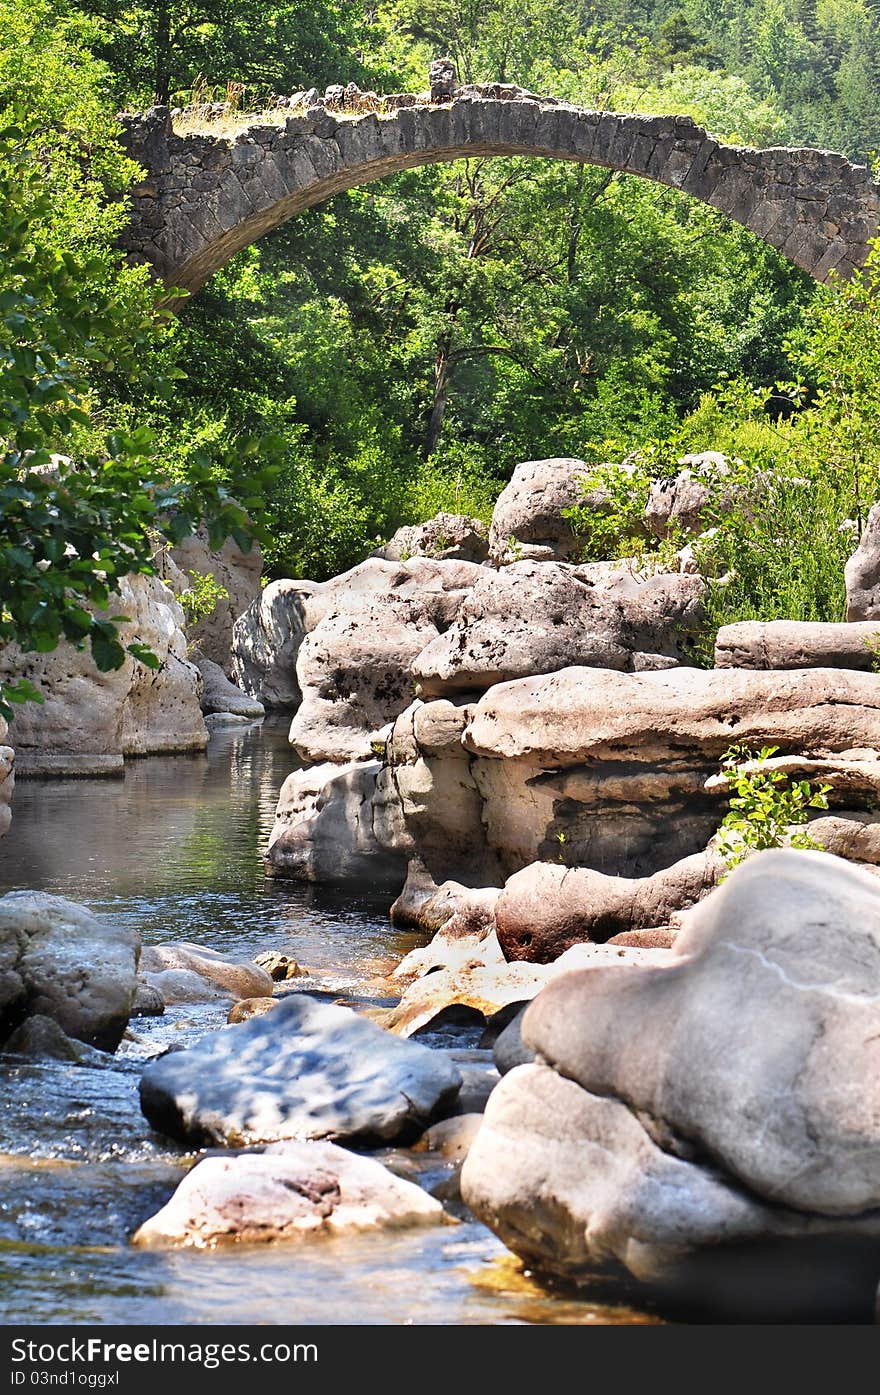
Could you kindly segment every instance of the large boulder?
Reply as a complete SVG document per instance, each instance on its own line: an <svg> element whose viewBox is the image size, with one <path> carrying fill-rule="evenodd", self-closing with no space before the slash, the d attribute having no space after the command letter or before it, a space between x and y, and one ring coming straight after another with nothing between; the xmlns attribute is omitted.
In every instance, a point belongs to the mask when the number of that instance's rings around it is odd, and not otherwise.
<svg viewBox="0 0 880 1395"><path fill-rule="evenodd" d="M733 743L776 746L787 773L796 778L840 779L841 792L829 798L852 810L851 796L858 790L861 799L877 798L880 731L880 676L836 669L766 672L738 669L711 671L687 668L633 675L588 668L570 668L548 676L521 679L491 688L472 708L461 742L472 758L467 769L480 797L483 838L508 876L533 862L559 860L618 876L643 877L704 849L721 820L728 784L717 776L720 759Z"/></svg>
<svg viewBox="0 0 880 1395"><path fill-rule="evenodd" d="M353 611L345 609L324 619L303 641L297 661L297 674L304 698L293 719L289 738L298 755L307 762L367 760L374 752L383 730L412 700L414 690L410 669L413 658L439 633L429 613L419 600L384 596Z"/></svg>
<svg viewBox="0 0 880 1395"><path fill-rule="evenodd" d="M306 601L318 588L318 584L309 581L282 579L270 583L235 622L232 631L230 668L232 679L243 692L273 710L295 710L302 699L296 673L296 661L299 649L306 632L305 609Z"/></svg>
<svg viewBox="0 0 880 1395"><path fill-rule="evenodd" d="M848 560L845 567L846 598L847 602L846 619L852 622L880 620L880 504L875 504L870 511L857 549Z"/></svg>
<svg viewBox="0 0 880 1395"><path fill-rule="evenodd" d="M404 881L406 866L403 855L379 843L374 828L374 800L379 762L371 761L339 765L329 762L294 771L283 783L264 861L268 875L312 882L356 881L397 892Z"/></svg>
<svg viewBox="0 0 880 1395"><path fill-rule="evenodd" d="M441 560L463 560L476 563L483 563L488 557L488 527L481 520L463 515L441 512L422 524L402 527L372 555L391 561L406 561L413 557L429 557Z"/></svg>
<svg viewBox="0 0 880 1395"><path fill-rule="evenodd" d="M137 1230L132 1243L147 1248L186 1245L203 1248L229 1242L251 1243L299 1239L316 1234L395 1229L444 1221L443 1206L420 1187L394 1175L374 1159L357 1155L330 1142L284 1142L268 1145L263 1152L203 1159L187 1174L168 1203Z"/></svg>
<svg viewBox="0 0 880 1395"><path fill-rule="evenodd" d="M743 668L772 670L814 668L848 668L874 672L880 663L880 609L877 621L847 623L790 621L743 621L721 627L717 632L714 661L716 668Z"/></svg>
<svg viewBox="0 0 880 1395"><path fill-rule="evenodd" d="M189 639L205 657L218 664L229 674L234 623L260 597L261 587L262 558L259 546L255 541L248 551L243 551L230 536L217 551L211 549L205 526L170 550L171 559L190 583L193 572L198 576L211 576L226 595L218 599L210 613L187 625Z"/></svg>
<svg viewBox="0 0 880 1395"><path fill-rule="evenodd" d="M231 714L254 721L262 719L265 714L265 710L261 702L247 695L228 678L221 667L209 659L197 655L195 662L202 677L203 687L201 702L202 711L206 714Z"/></svg>
<svg viewBox="0 0 880 1395"><path fill-rule="evenodd" d="M624 593L611 586L594 585L580 578L571 566L525 561L486 574L464 600L454 625L427 645L411 665L421 696L427 698L484 690L497 683L578 665L626 671L667 667L686 662L701 625L704 584L698 576L660 574L642 578Z"/></svg>
<svg viewBox="0 0 880 1395"><path fill-rule="evenodd" d="M718 853L706 852L687 857L644 878L609 876L588 867L568 867L559 863L536 862L510 877L494 906L495 930L506 959L550 963L573 946L585 942L603 943L622 933L668 925L671 916L703 899L721 879L727 868Z"/></svg>
<svg viewBox="0 0 880 1395"><path fill-rule="evenodd" d="M439 562L416 558L402 565L373 559L321 588L306 604L306 622L310 630L299 651L296 674L304 697L291 725L290 741L303 759L312 762L369 759L384 729L409 705L413 698L412 660L456 615L462 599L482 569L467 562Z"/></svg>
<svg viewBox="0 0 880 1395"><path fill-rule="evenodd" d="M326 1005L299 993L284 1000L269 1013L210 1034L185 1051L168 1053L146 1068L141 1082L141 1104L153 1127L186 1143L241 1146L284 1139L357 1140L364 1145L391 1142L419 1134L435 1116L449 1111L461 1087L461 1075L445 1056L413 1042L403 1041L346 1008Z"/></svg>
<svg viewBox="0 0 880 1395"><path fill-rule="evenodd" d="M632 975L574 975L548 993L524 1020L523 1038L564 1074L593 1092L612 1094L699 1146L743 1186L778 1203L831 1215L853 1215L880 1206L880 933L880 886L874 876L821 852L772 851L751 857L711 896L689 913L673 948L679 962L671 971L641 969Z"/></svg>
<svg viewBox="0 0 880 1395"><path fill-rule="evenodd" d="M200 706L201 676L187 656L183 613L171 590L155 576L133 576L122 579L119 598L114 598L110 611L130 617L119 633L124 646L136 640L146 644L159 659L159 669L150 669L128 654L121 668L104 673L97 668L89 651L78 651L65 641L48 654L20 653L13 645L0 652L0 677L28 679L44 696L45 701L17 706L11 729L19 774L66 774L121 773L125 756L204 750L208 737Z"/></svg>
<svg viewBox="0 0 880 1395"><path fill-rule="evenodd" d="M753 856L686 917L684 927L664 963L580 970L557 978L529 1006L522 1021L522 1040L541 1060L513 1071L496 1091L461 1178L465 1201L530 1263L557 1272L577 1273L613 1258L638 1278L677 1282L699 1251L783 1239L801 1242L802 1268L808 1240L832 1239L843 1267L863 1262L846 1245L867 1240L873 1293L880 1270L880 889L876 877L821 852L771 851Z"/></svg>
<svg viewBox="0 0 880 1395"><path fill-rule="evenodd" d="M489 537L491 560L497 565L523 560L544 561L575 559L582 550L583 540L578 538L565 511L584 501L583 479L590 473L590 466L584 461L572 458L553 458L526 462L517 465L509 482L498 497L493 512Z"/></svg>
<svg viewBox="0 0 880 1395"><path fill-rule="evenodd" d="M136 974L141 939L135 930L106 923L79 904L43 892L13 891L0 898L0 1043L27 1018L37 1015L52 1018L68 1036L106 1050L114 1050L127 1026L137 986Z"/></svg>

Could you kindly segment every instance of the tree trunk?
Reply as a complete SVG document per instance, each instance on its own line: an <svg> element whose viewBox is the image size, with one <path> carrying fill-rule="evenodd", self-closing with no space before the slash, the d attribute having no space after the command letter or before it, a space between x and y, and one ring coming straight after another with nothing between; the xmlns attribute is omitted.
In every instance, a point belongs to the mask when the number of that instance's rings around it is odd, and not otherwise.
<svg viewBox="0 0 880 1395"><path fill-rule="evenodd" d="M449 391L451 372L450 350L451 346L450 337L445 337L438 346L434 367L434 388L432 408L429 421L425 445L426 459L435 453L442 431Z"/></svg>

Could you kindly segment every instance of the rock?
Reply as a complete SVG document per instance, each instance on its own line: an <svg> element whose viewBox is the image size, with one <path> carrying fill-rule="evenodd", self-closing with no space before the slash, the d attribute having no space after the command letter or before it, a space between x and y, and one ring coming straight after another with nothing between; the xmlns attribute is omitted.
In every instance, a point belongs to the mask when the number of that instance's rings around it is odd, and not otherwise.
<svg viewBox="0 0 880 1395"><path fill-rule="evenodd" d="M207 658L197 657L196 664L202 676L203 686L201 705L204 714L230 714L252 720L262 719L266 713L262 703L247 695L228 679L220 666Z"/></svg>
<svg viewBox="0 0 880 1395"><path fill-rule="evenodd" d="M436 1153L442 1157L454 1162L463 1162L479 1130L482 1120L482 1113L476 1112L455 1116L432 1125L422 1136L414 1146L415 1150Z"/></svg>
<svg viewBox="0 0 880 1395"><path fill-rule="evenodd" d="M678 930L676 916L672 916L670 925L620 932L605 942L609 945L616 945L624 947L654 949L669 949L674 945Z"/></svg>
<svg viewBox="0 0 880 1395"><path fill-rule="evenodd" d="M158 989L144 981L138 980L130 1014L132 1018L164 1015L165 1010L165 1001Z"/></svg>
<svg viewBox="0 0 880 1395"><path fill-rule="evenodd" d="M880 662L880 617L877 622L836 623L804 622L784 620L768 622L746 621L721 627L717 634L715 650L715 667L774 670L816 668L841 668L874 671Z"/></svg>
<svg viewBox="0 0 880 1395"><path fill-rule="evenodd" d="M5 1053L34 1060L54 1060L95 1067L103 1067L108 1061L108 1056L92 1047L71 1039L53 1018L38 1014L27 1018L7 1039L2 1048Z"/></svg>
<svg viewBox="0 0 880 1395"><path fill-rule="evenodd" d="M167 1003L186 1001L207 1001L214 997L229 997L239 1000L252 997L271 996L274 984L268 973L251 962L236 962L207 947L185 942L144 947L141 958L141 975L148 984L158 989ZM194 975L200 981L200 985L189 978L176 980L171 976L178 974ZM180 996L182 988L186 996Z"/></svg>
<svg viewBox="0 0 880 1395"><path fill-rule="evenodd" d="M0 677L26 677L46 698L42 704L31 702L17 707L12 729L19 773L58 775L93 774L97 765L115 763L121 774L123 756L204 750L208 740L199 702L201 679L198 671L188 659L182 612L171 591L157 577L135 576L122 579L119 596L111 599L110 613L128 615L131 622L121 627L120 639L123 646L137 640L147 645L160 660L159 670L149 669L128 655L120 668L106 673L99 671L88 651L78 652L65 641L48 654L23 654L12 645L0 652Z"/></svg>
<svg viewBox="0 0 880 1395"><path fill-rule="evenodd" d="M495 907L495 924L500 948L507 959L549 963L573 945L587 941L603 943L624 931L648 930L656 937L656 927L667 924L671 913L692 906L706 896L721 879L727 868L719 854L707 851L684 859L646 878L611 877L587 867L567 867L557 863L538 862L513 875L505 885Z"/></svg>
<svg viewBox="0 0 880 1395"><path fill-rule="evenodd" d="M405 956L392 975L394 979L423 977L440 969L456 972L501 965L506 961L493 926L486 925L474 932L463 932L452 926L455 918L437 932L427 947L414 950ZM493 889L496 898L498 893Z"/></svg>
<svg viewBox="0 0 880 1395"><path fill-rule="evenodd" d="M489 847L483 822L483 801L474 778L473 764L462 743L472 711L468 706L441 700L426 704L414 703L396 721L385 747L385 762L377 775L372 812L372 827L379 846L410 863L417 859L435 888L448 880L469 881L481 886L499 885L504 880L497 857ZM395 923L401 923L411 904L417 925L426 924L416 904L422 892L407 893L395 907Z"/></svg>
<svg viewBox="0 0 880 1395"><path fill-rule="evenodd" d="M375 835L373 800L380 763L373 761L339 765L329 762L293 772L283 783L265 860L268 876L323 882L361 881L396 892L405 878L404 857L380 844Z"/></svg>
<svg viewBox="0 0 880 1395"><path fill-rule="evenodd" d="M267 951L255 957L255 963L269 974L274 982L281 982L308 975L308 971L300 966L296 960L292 957L277 951Z"/></svg>
<svg viewBox="0 0 880 1395"><path fill-rule="evenodd" d="M432 623L440 630L447 628L455 619L464 596L485 573L484 567L466 561L437 559L416 556L401 562L386 561L373 557L315 588L305 605L305 626L309 633L327 618L370 608L377 599L420 601Z"/></svg>
<svg viewBox="0 0 880 1395"><path fill-rule="evenodd" d="M208 1035L185 1051L168 1054L146 1068L141 1085L141 1104L149 1122L160 1131L185 1142L238 1145L292 1138L358 1139L363 1144L404 1139L422 1131L433 1118L452 1107L461 1085L461 1074L441 1055L413 1042L404 1042L347 1009L319 1003L300 993L287 997L271 1013Z"/></svg>
<svg viewBox="0 0 880 1395"><path fill-rule="evenodd" d="M309 581L283 579L272 582L234 623L231 644L231 676L242 692L260 702L266 709L295 710L301 701L301 693L296 675L296 661L300 645L305 635L305 604L318 588L317 584Z"/></svg>
<svg viewBox="0 0 880 1395"><path fill-rule="evenodd" d="M541 1063L522 1065L505 1076L489 1100L484 1120L464 1162L460 1186L466 1205L533 1269L564 1277L623 1270L660 1293L708 1316L735 1315L759 1321L828 1315L835 1305L833 1266L856 1270L856 1282L844 1296L845 1312L853 1296L863 1321L869 1321L878 1270L877 1245L880 1222L875 1213L856 1220L807 1214L765 1203L739 1188L722 1173L666 1146L647 1122L615 1098L599 1097ZM818 1248L824 1239L833 1241L831 1249ZM860 1242L861 1253L848 1247Z"/></svg>
<svg viewBox="0 0 880 1395"><path fill-rule="evenodd" d="M876 878L825 853L784 850L755 854L703 903L688 914L668 964L625 971L580 972L554 984L526 1011L523 1039L560 1072L593 1094L610 1095L654 1120L719 1165L738 1186L771 1203L832 1217L858 1216L880 1206L880 1071L880 887Z"/></svg>
<svg viewBox="0 0 880 1395"><path fill-rule="evenodd" d="M133 1244L143 1247L174 1245L212 1246L227 1242L283 1241L320 1233L375 1230L441 1222L445 1219L441 1204L419 1187L392 1174L376 1160L355 1154L328 1142L284 1142L269 1145L263 1152L203 1159L188 1173L169 1202L134 1233Z"/></svg>
<svg viewBox="0 0 880 1395"><path fill-rule="evenodd" d="M381 595L368 605L327 616L303 641L297 661L297 676L304 698L291 723L290 740L300 758L308 762L367 760L376 754L375 745L382 729L412 702L414 691L409 664L439 632L427 610L418 600Z"/></svg>
<svg viewBox="0 0 880 1395"><path fill-rule="evenodd" d="M462 1085L454 1110L454 1116L461 1117L475 1113L482 1113L490 1096L500 1079L490 1050L454 1047L443 1052L462 1076Z"/></svg>
<svg viewBox="0 0 880 1395"><path fill-rule="evenodd" d="M668 956L662 951L613 948L604 945L578 944L552 963L492 963L430 971L409 985L396 1008L392 1009L384 1023L388 1030L406 1038L428 1029L452 1008L467 1009L487 1019L509 1004L523 1002L534 997L554 978L576 966L610 965L615 967L643 962L664 962Z"/></svg>
<svg viewBox="0 0 880 1395"><path fill-rule="evenodd" d="M686 660L700 630L705 583L697 576L659 574L645 578L624 592L608 586L595 586L581 579L572 568L556 563L523 561L486 574L464 600L454 625L427 645L411 664L421 697L428 699L465 692L480 692L497 683L580 665L619 670L657 666L658 658L673 666Z"/></svg>
<svg viewBox="0 0 880 1395"><path fill-rule="evenodd" d="M43 892L13 891L0 898L0 1043L26 1018L38 1015L52 1018L69 1037L113 1052L127 1027L135 991L140 938L135 931L99 920L81 905Z"/></svg>
<svg viewBox="0 0 880 1395"><path fill-rule="evenodd" d="M235 1002L229 1011L227 1018L228 1024L233 1025L249 1021L254 1017L263 1016L272 1011L281 1002L281 998L269 997L252 997Z"/></svg>
<svg viewBox="0 0 880 1395"><path fill-rule="evenodd" d="M576 537L570 522L564 515L564 511L583 501L585 496L581 482L589 473L591 468L585 461L569 458L553 459L524 462L516 466L510 481L499 496L493 512L489 536L490 558L495 565L524 560L541 561L568 560L578 557L583 547L583 540Z"/></svg>
<svg viewBox="0 0 880 1395"><path fill-rule="evenodd" d="M304 699L291 724L290 739L301 758L309 762L364 760L376 754L385 728L411 703L414 693L410 664L423 647L454 619L464 595L483 569L467 562L414 558L403 564L370 559L349 573L323 585L306 606L308 634L299 651L296 670Z"/></svg>
<svg viewBox="0 0 880 1395"><path fill-rule="evenodd" d="M860 622L880 619L880 504L875 504L870 510L858 547L846 563L845 570L846 597L847 601L846 620L850 622Z"/></svg>
<svg viewBox="0 0 880 1395"><path fill-rule="evenodd" d="M228 730L230 728L239 728L252 726L256 722L262 721L262 718L247 717L231 712L213 712L205 714L205 724L210 736L216 731Z"/></svg>
<svg viewBox="0 0 880 1395"><path fill-rule="evenodd" d="M0 836L8 832L12 816L11 803L14 784L14 751L8 746L0 744ZM6 722L0 717L0 743L8 731Z"/></svg>
<svg viewBox="0 0 880 1395"><path fill-rule="evenodd" d="M708 507L711 503L715 509L723 510L731 506L737 493L731 488L727 491L719 490L718 482L731 473L725 456L718 452L708 451L682 456L677 463L686 467L673 477L659 480L652 484L645 512L647 528L656 536L664 538L676 532L682 535L700 533L709 521Z"/></svg>
<svg viewBox="0 0 880 1395"><path fill-rule="evenodd" d="M518 1066L534 1062L535 1052L522 1041L522 1025L526 1004L524 1004L499 1035L493 1046L493 1059L499 1074L503 1076Z"/></svg>
<svg viewBox="0 0 880 1395"><path fill-rule="evenodd" d="M188 638L206 658L217 664L226 672L231 672L231 649L234 624L261 595L262 556L259 545L254 541L249 551L244 552L230 536L219 550L211 550L206 528L201 527L197 532L171 549L170 556L190 584L193 571L200 576L212 575L215 581L227 594L219 599L211 613L187 625Z"/></svg>
<svg viewBox="0 0 880 1395"><path fill-rule="evenodd" d="M879 794L880 682L877 675L837 669L767 672L736 669L709 671L686 668L634 675L576 667L551 675L497 685L473 705L461 742L471 757L466 768L478 809L462 818L476 848L481 838L506 877L533 862L559 860L620 876L645 876L702 850L720 823L727 784L717 776L720 759L734 741L757 747L774 744L796 778L828 779L844 808ZM419 855L415 824L397 803L404 833L394 832L399 846L411 830L411 855ZM388 814L382 826L394 830Z"/></svg>
<svg viewBox="0 0 880 1395"><path fill-rule="evenodd" d="M430 94L432 102L448 102L456 95L457 79L455 66L452 60L448 58L440 58L432 61L429 70L429 78Z"/></svg>
<svg viewBox="0 0 880 1395"><path fill-rule="evenodd" d="M488 556L488 527L479 520L462 515L440 512L425 523L400 527L391 539L371 555L391 561L405 561L417 556L429 557L441 560L461 560L477 563L484 563Z"/></svg>

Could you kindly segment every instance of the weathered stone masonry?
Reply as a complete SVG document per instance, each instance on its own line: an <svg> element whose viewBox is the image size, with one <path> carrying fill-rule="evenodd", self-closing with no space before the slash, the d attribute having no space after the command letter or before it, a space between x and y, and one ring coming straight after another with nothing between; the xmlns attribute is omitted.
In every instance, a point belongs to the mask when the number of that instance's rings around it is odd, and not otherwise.
<svg viewBox="0 0 880 1395"><path fill-rule="evenodd" d="M357 115L358 106L337 95L271 122L262 117L233 137L174 133L169 109L162 107L123 117L129 150L147 172L137 189L126 245L133 258L151 263L167 284L194 291L237 252L294 215L342 191L410 167L480 155L539 156L590 164L651 179L703 200L751 230L819 281L835 271L846 277L863 264L880 222L880 189L865 166L854 165L841 155L813 149L751 149L721 145L688 118L600 113L498 85L457 89L453 95L377 99L380 109Z"/></svg>

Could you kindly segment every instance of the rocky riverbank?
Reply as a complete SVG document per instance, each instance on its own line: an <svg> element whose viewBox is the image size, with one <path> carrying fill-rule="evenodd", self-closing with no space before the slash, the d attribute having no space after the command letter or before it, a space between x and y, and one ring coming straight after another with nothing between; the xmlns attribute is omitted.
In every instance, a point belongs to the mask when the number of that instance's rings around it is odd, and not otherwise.
<svg viewBox="0 0 880 1395"><path fill-rule="evenodd" d="M15 1058L94 1068L141 1022L188 1005L221 1007L229 1023L148 1062L140 1084L141 1110L155 1133L198 1153L196 1167L133 1236L137 1246L200 1248L455 1221L465 1205L535 1272L564 1282L634 1284L647 1304L699 1316L869 1319L880 1274L880 1134L872 1058L880 959L880 680L873 658L880 620L872 589L880 529L876 510L847 573L852 620L836 626L746 622L718 632L713 669L695 666L705 588L686 546L663 570L642 571L631 561L579 564L568 512L583 464L561 459L520 466L486 530L475 520L441 515L329 583L273 582L234 622L226 665L196 654L198 719L251 722L266 709L286 712L299 765L284 782L264 860L272 883L370 887L422 941L385 968L370 1002L326 991L277 943L252 958L171 936L144 949L137 934L54 894L17 892L0 899L0 1037ZM734 746L770 779L822 792L803 823L780 828L777 850L751 852L735 871L719 830L731 794L723 763ZM646 528L674 515L699 531L702 504L688 463L679 481L652 495ZM451 1160L440 1189L427 1196L381 1158L414 1147Z"/></svg>

